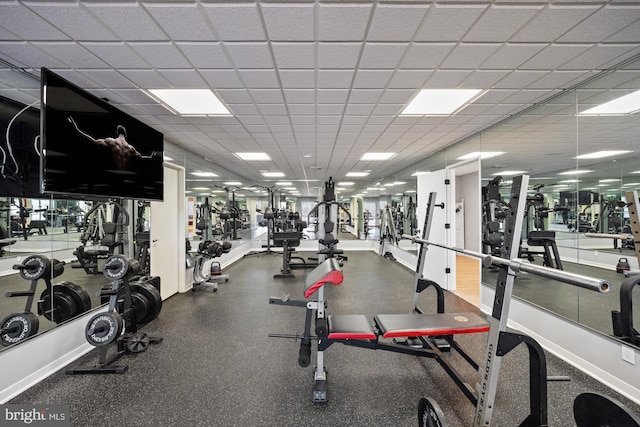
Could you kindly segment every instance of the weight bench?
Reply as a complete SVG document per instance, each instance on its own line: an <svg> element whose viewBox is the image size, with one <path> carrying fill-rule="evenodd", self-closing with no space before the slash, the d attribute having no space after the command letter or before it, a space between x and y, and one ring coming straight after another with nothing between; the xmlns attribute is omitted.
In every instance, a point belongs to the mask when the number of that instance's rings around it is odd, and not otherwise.
<svg viewBox="0 0 640 427"><path fill-rule="evenodd" d="M556 244L554 231L530 231L527 237L527 245L531 247L536 246L538 247L543 246L543 251L532 251L531 249L521 248L521 256L526 256L530 262L534 261L533 255L543 255L543 265L552 268L563 270L562 264Z"/></svg>
<svg viewBox="0 0 640 427"><path fill-rule="evenodd" d="M425 314L416 308L416 312L403 314L377 314L371 323L365 315L353 314L337 314L325 316L324 285L329 284L340 285L343 281L343 275L338 259L328 258L306 277L304 294L306 301L291 300L287 297L269 299L270 304L306 307L306 317L303 335L279 334L269 334L273 337L301 339L298 363L303 367L309 366L311 361L311 341L317 341L317 357L312 398L313 402L327 402L326 375L323 360L323 352L333 344L338 343L373 350L383 350L425 357L435 358L449 372L454 372L447 359L443 357L443 353L455 349L476 371L479 367L453 339L454 335L489 331L489 324L486 319L475 313L444 313L444 291L435 282L419 278L417 293L433 286L437 293L437 313ZM315 336L311 335L311 324L315 313ZM311 296L317 296L317 301L307 301ZM468 390L474 390L469 384Z"/></svg>
<svg viewBox="0 0 640 427"><path fill-rule="evenodd" d="M12 245L16 243L18 239L11 238L8 234L6 229L1 225L0 226L0 257L3 256L4 252L4 247Z"/></svg>

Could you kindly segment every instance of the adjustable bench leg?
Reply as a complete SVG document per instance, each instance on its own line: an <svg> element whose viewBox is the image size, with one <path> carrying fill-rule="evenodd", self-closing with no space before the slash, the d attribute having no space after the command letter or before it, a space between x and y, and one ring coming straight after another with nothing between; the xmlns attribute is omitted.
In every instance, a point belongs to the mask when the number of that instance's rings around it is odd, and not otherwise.
<svg viewBox="0 0 640 427"><path fill-rule="evenodd" d="M327 376L326 371L324 367L323 356L323 351L318 350L317 353L317 363L316 368L314 374L314 382L312 390L312 401L315 403L325 403L328 401L326 385L326 380Z"/></svg>

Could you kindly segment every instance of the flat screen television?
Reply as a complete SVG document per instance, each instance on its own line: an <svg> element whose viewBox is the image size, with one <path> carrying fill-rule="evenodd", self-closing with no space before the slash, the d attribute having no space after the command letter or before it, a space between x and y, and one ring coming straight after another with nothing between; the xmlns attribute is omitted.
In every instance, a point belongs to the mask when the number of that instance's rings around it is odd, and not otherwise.
<svg viewBox="0 0 640 427"><path fill-rule="evenodd" d="M13 197L36 198L41 197L40 178L40 160L38 135L40 134L40 113L38 109L4 97L0 96L0 197Z"/></svg>
<svg viewBox="0 0 640 427"><path fill-rule="evenodd" d="M106 197L119 197L143 200L163 200L163 134L118 109L107 102L87 92L47 69L42 67L41 76L42 104L41 108L42 170L42 188L45 193Z"/></svg>

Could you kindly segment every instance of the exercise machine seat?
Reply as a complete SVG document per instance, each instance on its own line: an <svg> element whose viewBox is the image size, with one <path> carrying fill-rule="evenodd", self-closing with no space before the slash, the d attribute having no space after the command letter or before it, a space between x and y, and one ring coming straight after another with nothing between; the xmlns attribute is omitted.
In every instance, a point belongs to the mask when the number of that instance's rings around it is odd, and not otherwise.
<svg viewBox="0 0 640 427"><path fill-rule="evenodd" d="M359 339L374 340L378 338L370 323L365 315L329 315L328 318L329 330L328 339L333 339L337 340L344 339Z"/></svg>
<svg viewBox="0 0 640 427"><path fill-rule="evenodd" d="M484 318L474 313L448 313L426 314L382 314L374 316L374 320L381 333L384 338L402 338L424 336L435 336L459 334L485 332L489 331L489 324Z"/></svg>
<svg viewBox="0 0 640 427"><path fill-rule="evenodd" d="M15 244L17 241L17 239L12 238L8 235L7 231L4 227L0 225L0 257L4 252L3 248L7 246Z"/></svg>
<svg viewBox="0 0 640 427"><path fill-rule="evenodd" d="M312 270L307 277L305 283L305 290L304 297L308 298L326 283L331 283L335 285L341 284L343 280L343 273L337 260L333 258L328 258Z"/></svg>

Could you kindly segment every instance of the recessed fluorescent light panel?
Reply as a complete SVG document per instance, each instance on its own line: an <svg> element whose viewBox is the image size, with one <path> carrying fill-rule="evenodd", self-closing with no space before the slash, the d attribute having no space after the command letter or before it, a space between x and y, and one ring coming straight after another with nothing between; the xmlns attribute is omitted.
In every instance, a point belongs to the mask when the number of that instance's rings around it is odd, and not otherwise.
<svg viewBox="0 0 640 427"><path fill-rule="evenodd" d="M354 182L338 182L337 185L342 186L349 186L354 185Z"/></svg>
<svg viewBox="0 0 640 427"><path fill-rule="evenodd" d="M422 89L399 115L451 115L476 98L481 92L481 90L473 89Z"/></svg>
<svg viewBox="0 0 640 427"><path fill-rule="evenodd" d="M236 156L243 160L250 161L268 161L272 159L265 153L245 152L244 153L240 152L239 153L235 153Z"/></svg>
<svg viewBox="0 0 640 427"><path fill-rule="evenodd" d="M467 160L480 158L481 159L487 159L495 157L506 154L505 152L500 152L494 151L496 152L485 151L487 152L472 152L462 156L458 157L457 160Z"/></svg>
<svg viewBox="0 0 640 427"><path fill-rule="evenodd" d="M192 115L205 115L228 116L232 114L216 95L210 89L149 89L149 93L170 109L174 111L178 114L187 116Z"/></svg>
<svg viewBox="0 0 640 427"><path fill-rule="evenodd" d="M262 172L261 174L265 177L284 177L285 175L284 173L280 172Z"/></svg>
<svg viewBox="0 0 640 427"><path fill-rule="evenodd" d="M210 172L192 172L191 174L195 176L204 177L218 177L218 175L214 173Z"/></svg>
<svg viewBox="0 0 640 427"><path fill-rule="evenodd" d="M575 159L596 159L614 156L629 153L632 151L628 150L604 150L600 151L581 155L575 157Z"/></svg>
<svg viewBox="0 0 640 427"><path fill-rule="evenodd" d="M634 113L640 110L640 90L639 90L602 104L579 113L578 115L621 115Z"/></svg>
<svg viewBox="0 0 640 427"><path fill-rule="evenodd" d="M572 171L568 171L557 173L560 175L575 175L589 173L594 172L591 170L570 170Z"/></svg>
<svg viewBox="0 0 640 427"><path fill-rule="evenodd" d="M231 185L238 186L242 186L242 183L237 181L231 181L227 182L224 182L225 185Z"/></svg>
<svg viewBox="0 0 640 427"><path fill-rule="evenodd" d="M276 185L281 186L289 186L293 185L292 182L288 182L280 181L281 182L276 182Z"/></svg>
<svg viewBox="0 0 640 427"><path fill-rule="evenodd" d="M369 172L350 172L345 175L348 177L364 177L369 175Z"/></svg>
<svg viewBox="0 0 640 427"><path fill-rule="evenodd" d="M419 176L431 173L427 171L425 172L416 172L410 175L413 176Z"/></svg>
<svg viewBox="0 0 640 427"><path fill-rule="evenodd" d="M522 174L526 173L526 171L515 171L505 170L507 171L503 171L491 174L494 176L499 176L497 175L506 176L510 176Z"/></svg>
<svg viewBox="0 0 640 427"><path fill-rule="evenodd" d="M387 160L394 156L396 154L394 153L377 153L373 152L371 153L365 153L361 158L361 160Z"/></svg>

